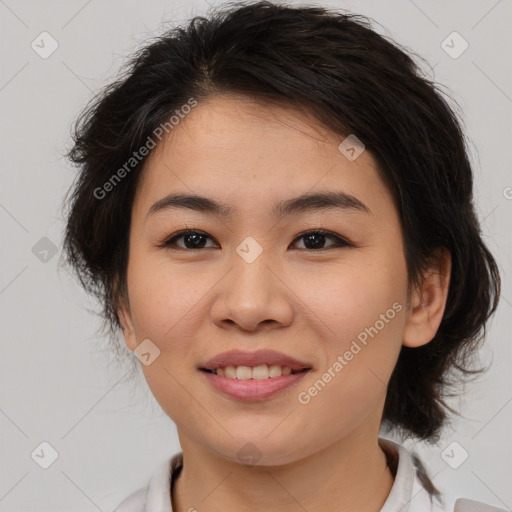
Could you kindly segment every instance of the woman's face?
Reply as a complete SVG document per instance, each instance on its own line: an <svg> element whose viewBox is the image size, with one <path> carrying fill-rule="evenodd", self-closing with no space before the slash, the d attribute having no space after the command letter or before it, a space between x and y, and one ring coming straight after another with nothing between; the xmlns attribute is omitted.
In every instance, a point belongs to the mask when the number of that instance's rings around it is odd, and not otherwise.
<svg viewBox="0 0 512 512"><path fill-rule="evenodd" d="M127 278L130 310L122 314L127 346L133 351L144 339L151 355L142 368L150 389L163 409L177 425L181 441L197 444L228 460L241 461L240 454L253 450L260 464L286 464L307 456L353 435L377 436L388 382L401 347L406 320L407 278L400 221L391 195L376 171L376 164L369 152L337 148L344 138L329 132L303 113L288 108L258 105L245 98L225 95L199 103L149 156L133 205ZM250 352L269 348L308 364L313 370L301 374L292 384L265 398L254 396L248 401L218 390L211 382L228 379L201 371L212 357L230 350ZM273 207L301 195L336 193L351 195L358 201L327 207L320 201L307 202L308 208L291 208L276 215ZM214 213L192 207L154 205L170 194L197 195L228 206L232 212ZM165 245L179 230L198 230L199 234L179 237ZM262 380L237 381L251 390ZM328 234L298 235L325 229Z"/></svg>

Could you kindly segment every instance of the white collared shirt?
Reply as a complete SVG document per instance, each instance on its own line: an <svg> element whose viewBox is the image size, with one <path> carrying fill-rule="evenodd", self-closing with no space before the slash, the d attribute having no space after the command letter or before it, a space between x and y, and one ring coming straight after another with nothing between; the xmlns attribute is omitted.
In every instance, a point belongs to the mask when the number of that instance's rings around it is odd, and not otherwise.
<svg viewBox="0 0 512 512"><path fill-rule="evenodd" d="M383 444L392 452L398 455L398 464L392 488L380 512L450 512L445 508L440 504L435 502L435 498L431 499L430 495L423 485L419 477L411 455L404 447L388 439L379 438L379 444ZM176 476L181 471L182 461L182 452L173 456L160 466L151 479L149 485L134 492L115 508L114 512L173 512L171 498L171 478ZM460 503L458 508L456 501L456 511L498 511L502 509L486 506L470 500L456 500ZM467 503L476 508L466 508Z"/></svg>

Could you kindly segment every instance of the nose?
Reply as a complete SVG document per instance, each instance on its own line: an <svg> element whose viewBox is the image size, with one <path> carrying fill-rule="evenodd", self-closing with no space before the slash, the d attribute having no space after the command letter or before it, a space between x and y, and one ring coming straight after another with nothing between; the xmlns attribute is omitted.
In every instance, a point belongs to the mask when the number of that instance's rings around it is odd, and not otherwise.
<svg viewBox="0 0 512 512"><path fill-rule="evenodd" d="M220 282L211 311L212 321L222 328L237 328L247 331L253 331L259 329L273 329L290 325L292 321L294 312L293 303L293 283L286 283L286 278L275 263L268 258L263 250L255 259L237 255L232 260L232 268Z"/></svg>

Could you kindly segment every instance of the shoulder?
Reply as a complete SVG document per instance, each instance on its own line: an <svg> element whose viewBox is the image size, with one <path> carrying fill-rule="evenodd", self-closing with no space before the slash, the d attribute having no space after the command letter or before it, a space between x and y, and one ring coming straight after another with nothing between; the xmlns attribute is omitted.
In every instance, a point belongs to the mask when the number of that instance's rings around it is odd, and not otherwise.
<svg viewBox="0 0 512 512"><path fill-rule="evenodd" d="M148 490L148 486L146 486L137 490L124 499L112 512L144 512Z"/></svg>
<svg viewBox="0 0 512 512"><path fill-rule="evenodd" d="M435 487L428 476L426 470L421 461L415 454L411 454L416 471L415 480L417 488L421 487L423 489L432 497L432 512L452 512L452 508L447 509L443 508L442 502L445 498ZM499 508L480 502L465 498L459 498L455 500L453 512L508 512L503 509ZM439 507L433 500L441 498L441 503Z"/></svg>
<svg viewBox="0 0 512 512"><path fill-rule="evenodd" d="M379 443L386 453L390 467L395 466L395 481L387 500L380 512L394 512L398 510L406 510L410 512L507 512L506 510L465 498L459 498L455 500L454 508L446 507L444 502L449 500L434 485L428 476L427 471L419 458L414 452L410 452L403 446L388 439L379 438Z"/></svg>
<svg viewBox="0 0 512 512"><path fill-rule="evenodd" d="M167 459L158 466L147 485L137 490L125 498L112 512L144 512L148 511L159 512L172 512L171 495L172 481L180 473L183 462L182 452L180 452Z"/></svg>
<svg viewBox="0 0 512 512"><path fill-rule="evenodd" d="M454 508L454 512L506 512L506 509L499 508L480 502L464 498L460 498L456 500Z"/></svg>

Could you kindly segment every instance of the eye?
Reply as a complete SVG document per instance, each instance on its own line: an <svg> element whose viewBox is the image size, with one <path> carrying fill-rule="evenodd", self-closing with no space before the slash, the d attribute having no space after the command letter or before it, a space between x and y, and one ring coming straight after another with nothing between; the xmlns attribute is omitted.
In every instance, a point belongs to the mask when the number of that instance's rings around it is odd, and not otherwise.
<svg viewBox="0 0 512 512"><path fill-rule="evenodd" d="M344 239L339 236L327 231L323 230L311 230L300 234L295 240L305 239L305 245L309 245L311 247L305 247L305 250L325 249L342 247L345 246L350 247L354 246ZM330 238L331 240L335 240L335 244L328 247L321 247L325 242L325 240Z"/></svg>
<svg viewBox="0 0 512 512"><path fill-rule="evenodd" d="M353 247L353 245L341 237L325 230L311 230L300 234L295 238L294 242L301 239L305 240L305 250L313 250L313 251L332 248L347 247ZM206 239L213 239L205 233L197 230L189 229L178 232L164 241L160 246L172 249L176 248L185 250L188 249L192 250L212 247L205 246ZM322 247L325 243L326 239L330 239L336 242L329 247ZM183 239L184 247L176 243L177 241Z"/></svg>
<svg viewBox="0 0 512 512"><path fill-rule="evenodd" d="M196 230L189 229L178 232L170 238L166 239L162 245L168 248L175 248L171 246L175 246L181 249L199 249L204 248L204 243L205 239L210 238L207 234ZM185 247L180 246L176 244L176 240L180 239L184 239Z"/></svg>

